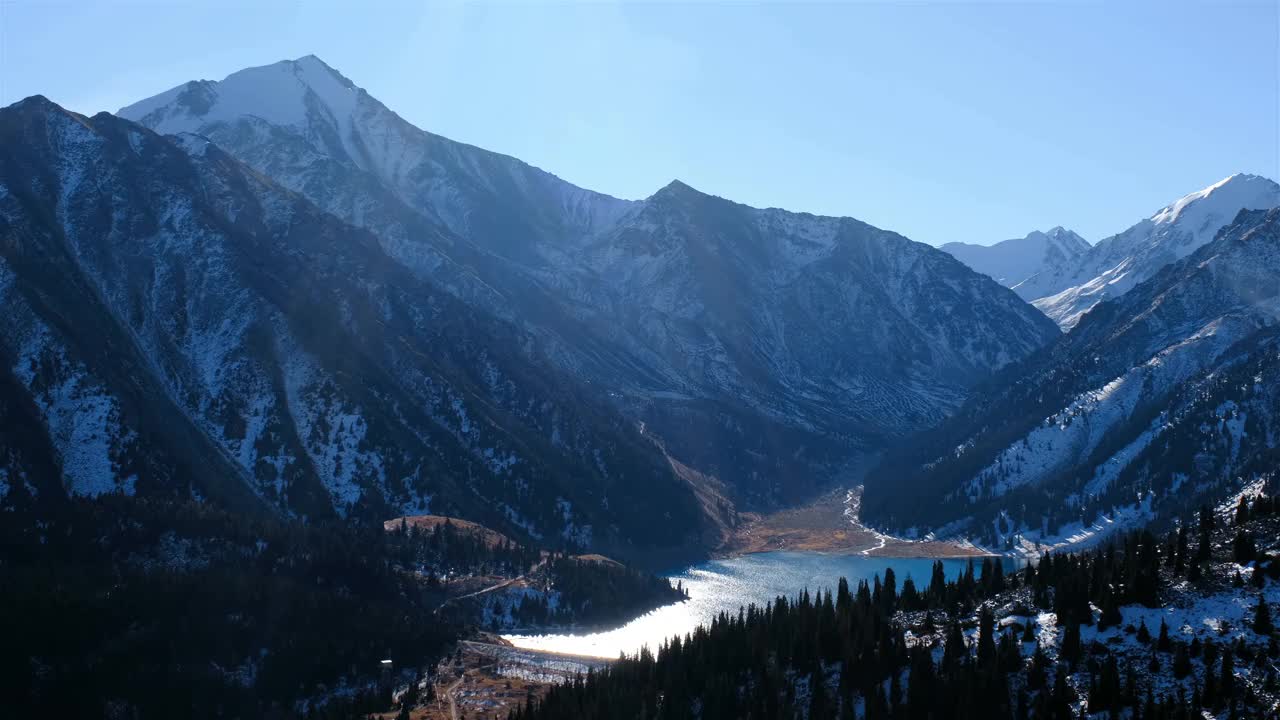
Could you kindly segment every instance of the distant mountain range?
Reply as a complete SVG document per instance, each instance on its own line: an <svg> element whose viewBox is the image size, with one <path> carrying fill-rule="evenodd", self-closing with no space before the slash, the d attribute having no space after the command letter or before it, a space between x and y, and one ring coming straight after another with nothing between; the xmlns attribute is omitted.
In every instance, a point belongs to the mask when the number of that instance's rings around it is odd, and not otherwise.
<svg viewBox="0 0 1280 720"><path fill-rule="evenodd" d="M894 437L929 426L963 402L972 385L1057 338L1058 328L1011 292L942 252L854 220L749 208L673 183L643 201L624 201L581 189L519 161L417 130L314 57L238 72L220 83L192 82L111 115L84 118L37 97L0 110L0 289L7 311L0 321L1 503L13 507L108 492L206 497L251 512L378 518L431 511L474 519L520 538L629 556L686 553L710 546L737 506L770 507L837 481Z"/></svg>
<svg viewBox="0 0 1280 720"><path fill-rule="evenodd" d="M1036 278L1057 274L1074 267L1080 257L1090 250L1090 244L1077 234L1059 226L1046 232L1034 231L1022 238L1006 240L990 245L981 245L962 243L949 243L942 245L941 249L951 254L975 270L991 277L1007 287L1011 288L1027 301L1034 300L1028 293L1034 293Z"/></svg>
<svg viewBox="0 0 1280 720"><path fill-rule="evenodd" d="M1086 313L1070 333L1028 359L993 376L956 415L897 451L869 477L862 507L866 518L889 527L979 538L999 549L1034 549L1037 544L1078 544L1118 528L1189 515L1201 502L1213 503L1244 486L1274 477L1280 464L1280 415L1280 210L1240 210L1215 239ZM1191 203L1213 197L1214 190L1173 209L1185 221L1201 210ZM1181 238L1179 248L1197 238L1186 228L1148 237ZM1148 227L1175 221L1163 214Z"/></svg>
<svg viewBox="0 0 1280 720"><path fill-rule="evenodd" d="M1075 234L1058 227L1046 233L1033 232L1024 239L1006 241L987 246L950 243L941 247L976 270L994 278L1028 300L1067 331L1080 321L1081 317L1101 301L1124 294L1168 264L1185 257L1207 243L1243 209L1267 209L1280 207L1280 185L1269 179L1254 175L1238 174L1183 197L1121 233L1104 239L1091 247Z"/></svg>

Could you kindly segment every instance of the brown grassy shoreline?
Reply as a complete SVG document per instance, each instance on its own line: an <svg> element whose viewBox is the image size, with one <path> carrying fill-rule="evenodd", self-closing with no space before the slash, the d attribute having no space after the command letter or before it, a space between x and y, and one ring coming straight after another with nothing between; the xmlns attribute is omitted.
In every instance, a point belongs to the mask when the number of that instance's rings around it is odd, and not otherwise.
<svg viewBox="0 0 1280 720"><path fill-rule="evenodd" d="M875 557L904 558L908 557L947 558L983 557L991 554L973 546L945 541L913 541L882 535L856 522L857 495L845 490L838 490L827 494L806 505L782 510L768 514L744 513L739 516L741 521L713 556L723 558L780 550L865 555Z"/></svg>

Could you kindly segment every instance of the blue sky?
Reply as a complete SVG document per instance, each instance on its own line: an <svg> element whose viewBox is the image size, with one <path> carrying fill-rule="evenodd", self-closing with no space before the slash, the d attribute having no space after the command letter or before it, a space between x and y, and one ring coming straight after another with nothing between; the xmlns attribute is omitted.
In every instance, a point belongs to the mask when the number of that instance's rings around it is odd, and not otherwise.
<svg viewBox="0 0 1280 720"><path fill-rule="evenodd" d="M448 4L369 2L361 9L314 0L285 3L0 0L0 105L38 92L78 112L110 111L190 79L220 79L236 69L314 53L421 128L526 160L577 184L630 199L646 196L672 179L748 204L855 217L934 245L953 240L987 243L1062 224L1095 241L1124 228L1179 196L1239 171L1280 177L1280 20L1277 0L1230 4L859 2L832 3Z"/></svg>

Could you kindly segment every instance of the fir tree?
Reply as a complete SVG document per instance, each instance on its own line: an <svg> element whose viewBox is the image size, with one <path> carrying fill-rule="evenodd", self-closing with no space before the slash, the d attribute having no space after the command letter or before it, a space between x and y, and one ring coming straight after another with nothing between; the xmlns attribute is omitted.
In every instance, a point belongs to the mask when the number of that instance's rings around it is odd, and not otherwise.
<svg viewBox="0 0 1280 720"><path fill-rule="evenodd" d="M1078 622L1070 622L1065 629L1060 650L1060 658L1069 664L1073 669L1079 661L1082 653L1080 626Z"/></svg>
<svg viewBox="0 0 1280 720"><path fill-rule="evenodd" d="M1182 679L1186 677L1191 671L1191 660L1187 650L1186 645L1180 643L1175 653L1172 669L1175 678Z"/></svg>
<svg viewBox="0 0 1280 720"><path fill-rule="evenodd" d="M1136 639L1143 644L1148 644L1152 639L1144 618L1140 624L1136 634Z"/></svg>
<svg viewBox="0 0 1280 720"><path fill-rule="evenodd" d="M1273 632L1274 628L1269 607L1264 596L1259 595L1258 602L1255 608L1253 623L1254 632L1264 636L1269 635Z"/></svg>

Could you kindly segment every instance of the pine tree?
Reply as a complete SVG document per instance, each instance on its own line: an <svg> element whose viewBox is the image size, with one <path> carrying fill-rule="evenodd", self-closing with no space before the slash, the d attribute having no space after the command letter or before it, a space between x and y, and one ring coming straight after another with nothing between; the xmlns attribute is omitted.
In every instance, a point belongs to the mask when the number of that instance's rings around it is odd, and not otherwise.
<svg viewBox="0 0 1280 720"><path fill-rule="evenodd" d="M1123 621L1118 602L1115 597L1115 593L1108 589L1105 592L1101 605L1102 609L1098 624L1099 630L1118 625Z"/></svg>
<svg viewBox="0 0 1280 720"><path fill-rule="evenodd" d="M1251 534L1246 530L1241 529L1237 531L1233 541L1233 558L1236 563L1243 565L1247 564L1255 559L1257 552L1255 543Z"/></svg>
<svg viewBox="0 0 1280 720"><path fill-rule="evenodd" d="M1271 634L1274 630L1274 626L1272 620L1270 610L1264 596L1259 595L1258 601L1254 615L1253 628L1256 633L1266 636Z"/></svg>
<svg viewBox="0 0 1280 720"><path fill-rule="evenodd" d="M1189 567L1189 571L1187 576L1190 581L1194 583L1199 582L1201 579L1203 574L1202 561L1194 557Z"/></svg>
<svg viewBox="0 0 1280 720"><path fill-rule="evenodd" d="M825 720L831 716L832 710L828 696L828 692L821 667L810 676L810 701L808 711L808 717L812 720Z"/></svg>
<svg viewBox="0 0 1280 720"><path fill-rule="evenodd" d="M979 613L979 631L977 651L977 661L980 666L987 666L995 659L996 651L994 632L994 617L989 607L983 606Z"/></svg>
<svg viewBox="0 0 1280 720"><path fill-rule="evenodd" d="M1115 655L1111 654L1104 665L1100 677L1098 685L1098 705L1095 710L1093 698L1090 699L1090 711L1107 710L1112 718L1117 717L1120 704L1121 694L1119 671Z"/></svg>
<svg viewBox="0 0 1280 720"><path fill-rule="evenodd" d="M958 665L968 660L968 652L961 629L958 623L953 620L948 625L943 650L942 667L948 670L952 670Z"/></svg>
<svg viewBox="0 0 1280 720"><path fill-rule="evenodd" d="M1174 676L1178 679L1183 679L1191 672L1191 661L1187 650L1186 645L1180 643L1175 653L1172 669Z"/></svg>
<svg viewBox="0 0 1280 720"><path fill-rule="evenodd" d="M1082 653L1080 626L1078 622L1070 621L1064 632L1062 643L1060 650L1060 657L1070 665L1073 669L1079 661Z"/></svg>
<svg viewBox="0 0 1280 720"><path fill-rule="evenodd" d="M1198 528L1199 534L1197 552L1195 557L1197 564L1210 558L1212 542L1212 534L1215 529L1215 519L1210 506L1204 505L1200 508Z"/></svg>
<svg viewBox="0 0 1280 720"><path fill-rule="evenodd" d="M1222 655L1221 674L1219 684L1219 690L1224 701L1233 697L1235 684L1234 673L1234 653L1229 649Z"/></svg>

